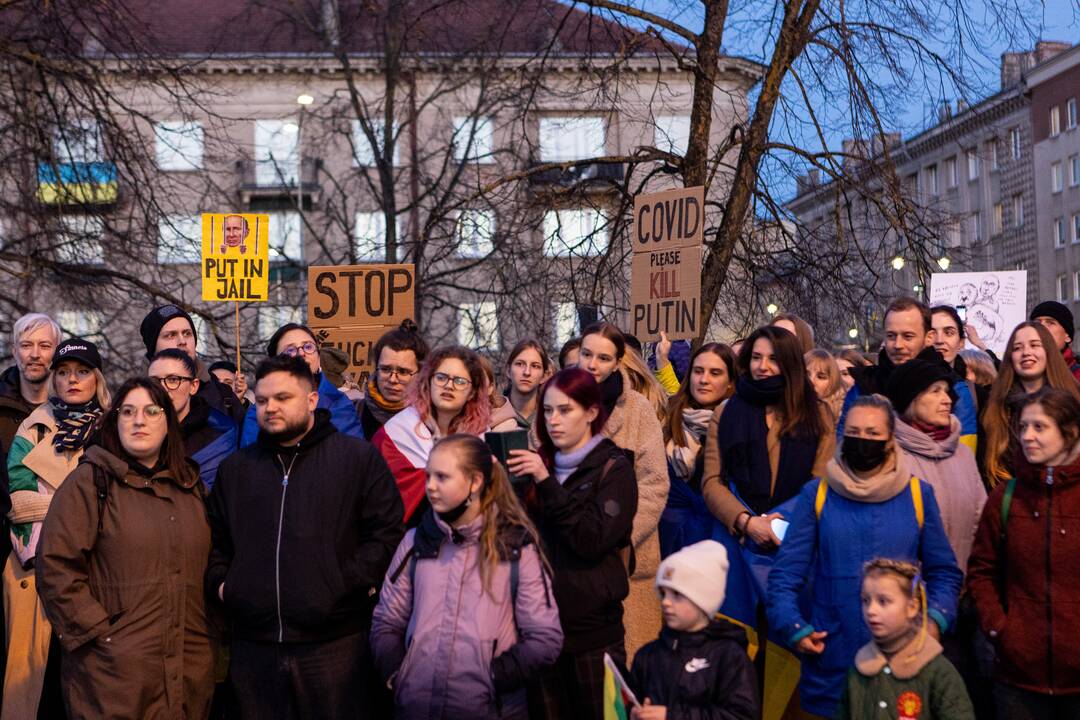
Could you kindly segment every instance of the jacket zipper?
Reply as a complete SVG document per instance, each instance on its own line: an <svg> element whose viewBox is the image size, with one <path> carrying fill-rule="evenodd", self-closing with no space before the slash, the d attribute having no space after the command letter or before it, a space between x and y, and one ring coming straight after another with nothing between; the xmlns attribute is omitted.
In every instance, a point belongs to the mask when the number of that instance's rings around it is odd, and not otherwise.
<svg viewBox="0 0 1080 720"><path fill-rule="evenodd" d="M279 522L277 533L275 555L275 582L276 606L279 629L279 643L284 643L284 633L283 616L281 603L280 578L280 555L285 505L289 476L299 454L298 451L293 457L287 469L280 455L276 456L283 471L282 487L279 514Z"/></svg>
<svg viewBox="0 0 1080 720"><path fill-rule="evenodd" d="M1051 552L1053 516L1052 508L1053 500L1053 467L1048 467L1046 479L1047 497L1046 520L1046 549L1045 553L1046 569L1046 588L1047 600L1046 604L1047 632L1048 681L1049 694L1054 695L1054 675L1052 613L1051 580L1051 560L1052 556Z"/></svg>

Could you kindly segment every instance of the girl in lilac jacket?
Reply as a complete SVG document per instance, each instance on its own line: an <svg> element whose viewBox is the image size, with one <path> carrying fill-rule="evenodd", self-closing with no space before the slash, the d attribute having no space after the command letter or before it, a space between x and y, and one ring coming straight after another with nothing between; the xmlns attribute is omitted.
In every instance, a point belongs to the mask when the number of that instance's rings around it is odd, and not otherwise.
<svg viewBox="0 0 1080 720"><path fill-rule="evenodd" d="M381 590L379 603L374 613L371 640L376 667L395 695L395 718L432 720L462 718L528 718L524 682L558 657L563 641L556 604L550 591L550 571L540 549L536 531L518 502L502 467L493 461L490 449L477 436L457 434L440 441L431 452L427 466L426 495L431 506L416 529L409 531L396 551Z"/></svg>

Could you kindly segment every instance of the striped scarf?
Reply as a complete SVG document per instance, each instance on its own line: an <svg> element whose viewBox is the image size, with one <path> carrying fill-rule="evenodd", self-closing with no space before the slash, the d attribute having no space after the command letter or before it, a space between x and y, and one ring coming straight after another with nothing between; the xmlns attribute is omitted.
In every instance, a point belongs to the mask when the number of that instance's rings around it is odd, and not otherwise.
<svg viewBox="0 0 1080 720"><path fill-rule="evenodd" d="M55 397L50 397L49 401L57 427L52 439L54 447L59 451L69 451L82 449L95 422L102 415L102 409L96 398L79 405L69 405Z"/></svg>

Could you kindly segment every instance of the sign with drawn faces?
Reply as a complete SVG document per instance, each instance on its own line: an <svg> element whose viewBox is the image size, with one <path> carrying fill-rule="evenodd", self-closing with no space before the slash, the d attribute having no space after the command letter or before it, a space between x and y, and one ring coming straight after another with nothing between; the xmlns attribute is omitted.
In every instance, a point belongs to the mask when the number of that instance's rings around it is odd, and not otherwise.
<svg viewBox="0 0 1080 720"><path fill-rule="evenodd" d="M991 272L937 273L931 275L929 300L931 306L950 305L956 308L964 321L976 331L987 347L1000 356L1004 354L1009 335L1015 326L1027 319L1026 299L1027 295L1027 271L989 271Z"/></svg>
<svg viewBox="0 0 1080 720"><path fill-rule="evenodd" d="M269 252L268 243L270 217L264 214L227 213L220 214L203 213L202 218L202 253L201 257L202 297L203 301L264 301L268 300Z"/></svg>

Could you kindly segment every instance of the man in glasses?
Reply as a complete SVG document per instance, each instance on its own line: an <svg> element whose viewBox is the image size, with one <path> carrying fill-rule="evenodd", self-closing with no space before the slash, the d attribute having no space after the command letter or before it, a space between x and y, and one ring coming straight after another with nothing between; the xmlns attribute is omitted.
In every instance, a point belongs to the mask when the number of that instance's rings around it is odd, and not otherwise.
<svg viewBox="0 0 1080 720"><path fill-rule="evenodd" d="M224 413L238 423L243 419L246 408L238 397L236 388L226 386L210 373L197 356L198 337L191 316L177 305L168 304L154 308L143 320L140 326L140 333L145 344L147 361L165 348L175 348L188 354L196 364L198 372L196 376L200 382L198 394L210 406Z"/></svg>
<svg viewBox="0 0 1080 720"><path fill-rule="evenodd" d="M404 320L400 325L381 336L375 346L373 355L376 359L376 367L366 383L364 397L358 402L357 409L366 439L373 438L378 430L391 418L405 407L407 394L428 352L428 346L420 335L416 324L410 320Z"/></svg>
<svg viewBox="0 0 1080 720"><path fill-rule="evenodd" d="M318 407L330 411L330 421L340 433L364 440L363 430L358 419L356 409L352 402L327 379L321 368L318 339L309 327L296 323L287 323L279 328L271 337L267 346L267 355L272 358L281 355L302 358L316 379L318 396ZM245 448L255 442L259 429L256 419L256 407L250 406L242 427L240 446Z"/></svg>

